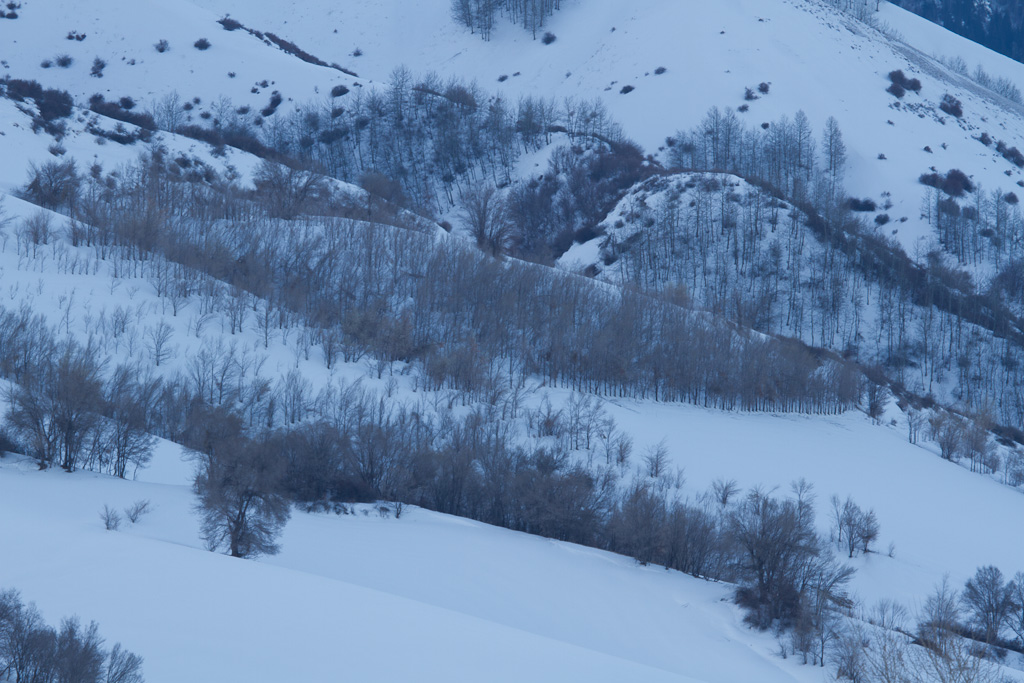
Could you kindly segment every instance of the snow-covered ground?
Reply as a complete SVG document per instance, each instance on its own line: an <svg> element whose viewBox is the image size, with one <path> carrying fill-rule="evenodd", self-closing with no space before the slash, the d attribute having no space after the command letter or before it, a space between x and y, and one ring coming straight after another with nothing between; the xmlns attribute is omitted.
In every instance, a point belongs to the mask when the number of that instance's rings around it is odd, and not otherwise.
<svg viewBox="0 0 1024 683"><path fill-rule="evenodd" d="M295 514L285 534L283 553L269 561L244 561L206 552L198 542L188 486L125 481L85 473L37 472L32 463L0 460L0 548L0 586L17 586L52 620L72 612L100 621L105 635L144 655L147 680L154 683L188 680L265 682L326 680L659 681L724 683L737 680L818 681L818 671L775 658L773 638L746 630L726 587L654 567L642 568L625 558L415 509L406 509L398 520L361 505L353 516ZM105 504L122 508L143 497L152 503L154 512L118 531L105 531L97 512Z"/></svg>
<svg viewBox="0 0 1024 683"><path fill-rule="evenodd" d="M131 482L88 473L37 472L28 461L0 459L0 587L15 586L52 621L72 612L100 622L104 635L145 656L148 681L268 681L361 680L819 681L826 673L778 657L775 639L744 628L727 588L615 556L412 508L396 519L365 506L354 516L294 514L278 557L244 562L202 549L189 484L190 466L175 445L162 443L152 465ZM69 90L81 106L93 92L138 98L140 108L158 109L169 91L200 100L192 114L264 104L279 89L288 107L324 98L334 84L381 86L396 66L465 78L514 101L522 94L601 99L626 132L654 153L674 131L696 125L710 105L739 107L746 87L771 86L743 115L750 126L804 110L818 129L831 114L839 119L850 153L849 192L869 198L891 191L900 238L911 254L930 231L918 215L924 190L916 178L930 168L962 167L987 189L1014 187L1021 172L971 137L983 132L1024 148L1021 109L948 72L929 57L960 57L994 75L1024 82L1024 68L888 5L879 17L908 44L851 21L813 0L718 0L714 2L566 0L547 28L558 37L548 46L504 22L487 43L451 22L447 0L251 3L240 7L228 0L77 3L66 0L23 0L19 19L0 21L1 73ZM997 564L1007 575L1024 568L1024 549L1016 541L1024 508L1022 493L938 458L931 445L908 445L904 424L876 426L860 413L829 417L750 415L647 402L613 401L604 406L641 449L664 440L674 463L686 473L682 496L695 496L717 478L736 478L742 486L785 486L802 476L815 485L821 529L832 493L875 510L882 526L879 553L856 558L855 589L864 599L895 598L915 607L946 572L959 585L980 565ZM0 285L4 306L29 305L83 337L119 307L131 312L132 332L112 345L118 358L147 357L146 336L162 323L172 327L170 369L179 368L201 348L227 339L267 357L266 372L278 378L296 366L318 386L363 375L364 365L339 365L329 376L317 358L306 362L280 337L264 350L252 330L229 338L215 319L197 336L195 305L173 317L146 278L111 277L109 266L62 242L44 248L47 258L18 257L12 235L0 253ZM23 184L28 163L51 159L51 137L32 132L26 115L0 99L0 192ZM62 144L82 168L97 160L108 172L134 159L143 147L100 144L85 131L86 113L78 111ZM242 31L224 32L215 20L228 13L253 29L274 31L322 59L359 72L359 77L300 61ZM202 143L160 133L170 153L195 156L223 171L250 173L258 161L238 151L216 159ZM121 508L140 498L152 501L153 513L117 532L104 530L97 511L106 504ZM885 75L899 67L925 86L896 109ZM940 115L936 105L946 91L964 101L964 121ZM543 172L543 152L520 161L524 173ZM35 209L10 197L6 208L20 221ZM71 68L39 67L62 52L74 56ZM96 56L108 62L102 79L87 75ZM589 263L598 257L592 242L578 258ZM203 52L191 45L203 36L213 44ZM172 49L159 54L152 45L163 38ZM71 30L87 34L84 41L64 39Z"/></svg>

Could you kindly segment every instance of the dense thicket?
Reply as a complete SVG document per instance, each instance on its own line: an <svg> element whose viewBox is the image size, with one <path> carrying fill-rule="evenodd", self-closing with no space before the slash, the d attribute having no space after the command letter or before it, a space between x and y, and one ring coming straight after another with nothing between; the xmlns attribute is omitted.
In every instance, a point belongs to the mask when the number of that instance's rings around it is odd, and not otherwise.
<svg viewBox="0 0 1024 683"><path fill-rule="evenodd" d="M1017 205L999 193L983 200L979 187L964 193L965 211L942 190L935 189L923 208L936 224L942 245L971 262L993 262L1003 269L989 292L978 292L969 278L938 250L916 264L881 229L879 219L869 226L852 214L842 189L844 150L838 128L831 122L818 138L802 113L752 129L731 112L713 108L698 127L673 136L669 159L676 168L702 170L671 178L652 178L629 194L616 218L604 226L609 234L603 248L604 270L611 278L633 283L643 291L667 293L760 330L790 335L854 358L867 365L879 364L897 385L924 396L951 388L948 397L1003 424L1019 424L1024 416L1024 403L1015 388L1021 382L1021 290L1015 285L1023 233ZM747 180L708 173L723 170ZM877 216L888 207L876 206ZM989 459L988 469L1000 463Z"/></svg>
<svg viewBox="0 0 1024 683"><path fill-rule="evenodd" d="M498 17L504 17L513 23L521 25L525 29L531 31L535 39L547 18L560 8L561 0L451 0L451 11L453 19L480 35L485 40L489 40Z"/></svg>
<svg viewBox="0 0 1024 683"><path fill-rule="evenodd" d="M46 623L33 603L24 604L17 590L0 590L0 680L9 680L15 683L143 683L142 658L116 644L108 651L104 647L95 621L84 627L77 617L63 619L58 629Z"/></svg>

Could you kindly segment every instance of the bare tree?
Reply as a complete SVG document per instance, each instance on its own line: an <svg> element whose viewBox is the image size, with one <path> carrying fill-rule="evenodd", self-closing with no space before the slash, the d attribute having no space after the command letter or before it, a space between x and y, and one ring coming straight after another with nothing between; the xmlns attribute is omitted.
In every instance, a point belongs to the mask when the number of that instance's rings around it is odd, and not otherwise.
<svg viewBox="0 0 1024 683"><path fill-rule="evenodd" d="M222 440L204 457L194 482L194 489L199 499L195 506L202 519L201 526L202 536L210 549L225 549L231 556L244 558L275 554L280 550L276 540L290 516L289 503L282 493L284 466L282 459L265 444L236 439Z"/></svg>
<svg viewBox="0 0 1024 683"><path fill-rule="evenodd" d="M995 642L1012 606L1012 596L1010 587L1005 584L1002 573L997 567L990 565L979 568L973 577L967 580L960 599L969 614L971 623L976 627L986 643L990 645Z"/></svg>
<svg viewBox="0 0 1024 683"><path fill-rule="evenodd" d="M494 256L502 255L511 247L514 226L509 218L506 200L493 186L475 187L466 193L460 215L476 242L478 247Z"/></svg>

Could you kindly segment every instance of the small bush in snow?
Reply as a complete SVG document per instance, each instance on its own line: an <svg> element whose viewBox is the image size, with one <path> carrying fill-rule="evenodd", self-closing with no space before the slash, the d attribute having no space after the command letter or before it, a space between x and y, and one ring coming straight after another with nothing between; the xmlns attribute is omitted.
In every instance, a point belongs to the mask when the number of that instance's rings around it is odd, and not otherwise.
<svg viewBox="0 0 1024 683"><path fill-rule="evenodd" d="M876 204L871 198L865 199L851 198L848 203L849 208L853 211L858 212L874 212L877 208Z"/></svg>
<svg viewBox="0 0 1024 683"><path fill-rule="evenodd" d="M631 92L635 89L634 86L630 85L624 85L620 91L620 94L627 94Z"/></svg>
<svg viewBox="0 0 1024 683"><path fill-rule="evenodd" d="M103 77L103 71L106 66L106 62L99 57L95 57L92 65L90 73L91 76L99 78Z"/></svg>
<svg viewBox="0 0 1024 683"><path fill-rule="evenodd" d="M243 27L240 22L227 16L217 21L226 31L234 31Z"/></svg>
<svg viewBox="0 0 1024 683"><path fill-rule="evenodd" d="M158 53L163 53L169 50L169 44L167 40L161 39L154 46L154 47Z"/></svg>
<svg viewBox="0 0 1024 683"><path fill-rule="evenodd" d="M906 91L920 92L922 86L920 81L915 78L909 78L900 70L894 70L888 74L891 83ZM896 97L902 97L901 94Z"/></svg>
<svg viewBox="0 0 1024 683"><path fill-rule="evenodd" d="M349 90L346 86L342 85L337 85L332 88L331 93L331 97L335 98L343 96L349 92Z"/></svg>
<svg viewBox="0 0 1024 683"><path fill-rule="evenodd" d="M542 43L546 45L550 45L551 43L555 42L556 38L554 34L550 32L546 32L542 38Z"/></svg>
<svg viewBox="0 0 1024 683"><path fill-rule="evenodd" d="M150 512L152 509L149 499L142 499L135 502L124 510L125 517L133 524L138 522L139 519Z"/></svg>
<svg viewBox="0 0 1024 683"><path fill-rule="evenodd" d="M205 51L211 47L210 41L205 38L201 38L194 42L194 46L195 48L201 51Z"/></svg>
<svg viewBox="0 0 1024 683"><path fill-rule="evenodd" d="M946 113L957 118L961 118L963 114L962 104L958 99L947 93L943 97L940 107L941 110Z"/></svg>
<svg viewBox="0 0 1024 683"><path fill-rule="evenodd" d="M67 68L71 66L73 62L73 58L67 54L61 54L56 57L55 62L57 66L63 68Z"/></svg>
<svg viewBox="0 0 1024 683"><path fill-rule="evenodd" d="M667 70L664 66L658 66L654 71L655 75L659 75L664 74Z"/></svg>
<svg viewBox="0 0 1024 683"><path fill-rule="evenodd" d="M768 94L770 90L770 84L766 82L759 83L758 90L759 92L764 95Z"/></svg>
<svg viewBox="0 0 1024 683"><path fill-rule="evenodd" d="M104 524L106 530L111 531L111 530L115 531L119 529L121 521L121 517L119 513L108 505L105 505L99 514Z"/></svg>

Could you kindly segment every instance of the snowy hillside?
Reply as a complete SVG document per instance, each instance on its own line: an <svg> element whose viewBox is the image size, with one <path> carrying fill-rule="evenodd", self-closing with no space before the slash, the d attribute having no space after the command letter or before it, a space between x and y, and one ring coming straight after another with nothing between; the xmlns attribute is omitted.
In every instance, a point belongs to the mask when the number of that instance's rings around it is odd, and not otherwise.
<svg viewBox="0 0 1024 683"><path fill-rule="evenodd" d="M306 2L21 0L0 23L0 271L0 589L15 588L52 624L73 613L143 657L148 682L326 680L804 682L835 680L895 637L913 668L933 653L944 667L958 646L993 679L1024 680L1024 548L1016 540L1024 507L1024 223L1017 195L1024 183L1024 108L1002 84L1024 83L1024 67L885 3L866 25L823 0L563 1L536 36L500 16L489 41L454 20L450 0ZM937 625L937 584L961 588L987 565L1001 569L1006 612L990 634L968 600ZM751 537L787 532L776 579ZM906 622L879 624L870 609L881 600L906 606ZM133 522L100 513L146 500L151 511ZM10 633L0 612L0 668Z"/></svg>
<svg viewBox="0 0 1024 683"><path fill-rule="evenodd" d="M564 680L584 673L590 681L634 679L715 683L738 680L821 681L819 670L779 659L774 638L747 630L729 599L730 588L654 567L640 567L627 558L498 529L413 508L397 519L370 506L355 506L354 515L296 513L284 537L284 551L278 557L254 563L207 553L197 541L186 468L172 448L161 448L155 469L131 483L85 473L34 472L34 465L7 457L0 466L0 514L22 521L0 527L5 554L0 583L19 586L50 617L73 611L99 620L108 634L146 656L147 681L174 681L186 677L262 681L330 679L341 665L352 676L402 679ZM876 508L885 526L883 541L896 543L895 557L873 556L860 560L856 590L865 598L890 597L913 606L947 570L960 582L979 560L1008 567L1024 565L1024 556L1015 545L986 540L1012 537L1024 501L1018 493L972 476L902 442L901 435L856 417L838 419L747 417L666 406L624 404L610 409L651 440L666 436L675 461L686 468L689 491L725 474L746 483L785 484L780 469L799 471L815 482L818 494L851 494ZM105 531L97 512L106 504L120 508L148 498L154 512L116 531ZM965 502L956 508L945 504L952 495Z"/></svg>
<svg viewBox="0 0 1024 683"><path fill-rule="evenodd" d="M386 82L395 66L407 65L416 75L431 71L476 80L481 86L513 101L526 94L601 100L616 121L649 153L655 153L675 131L696 125L711 105L728 108L750 105L743 119L753 126L804 110L819 132L830 115L839 121L850 151L849 193L881 201L882 192L892 193L893 219L908 218L896 233L909 254L915 254L920 238L930 238L928 226L919 219L924 189L916 180L931 167L963 169L987 190L1013 190L1022 172L975 140L984 130L1011 146L1024 146L1020 128L1024 110L938 65L937 58L964 58L972 72L979 65L992 75L1024 84L1024 67L886 2L879 17L884 33L854 21L817 0L732 0L691 4L664 0L635 7L612 1L569 3L546 27L558 38L548 46L513 25L501 23L488 43L450 21L447 0L418 3L411 9L399 0L355 2L322 10L306 2L238 8L223 0L203 0L198 3L212 13L229 14L245 23L274 27L328 59L343 59L356 45L364 54L353 61L361 75L378 83ZM886 92L889 72L899 69L922 80L923 90L902 103ZM965 114L959 121L938 110L946 92L962 100ZM755 89L765 81L771 92L755 101L744 100L746 87Z"/></svg>

